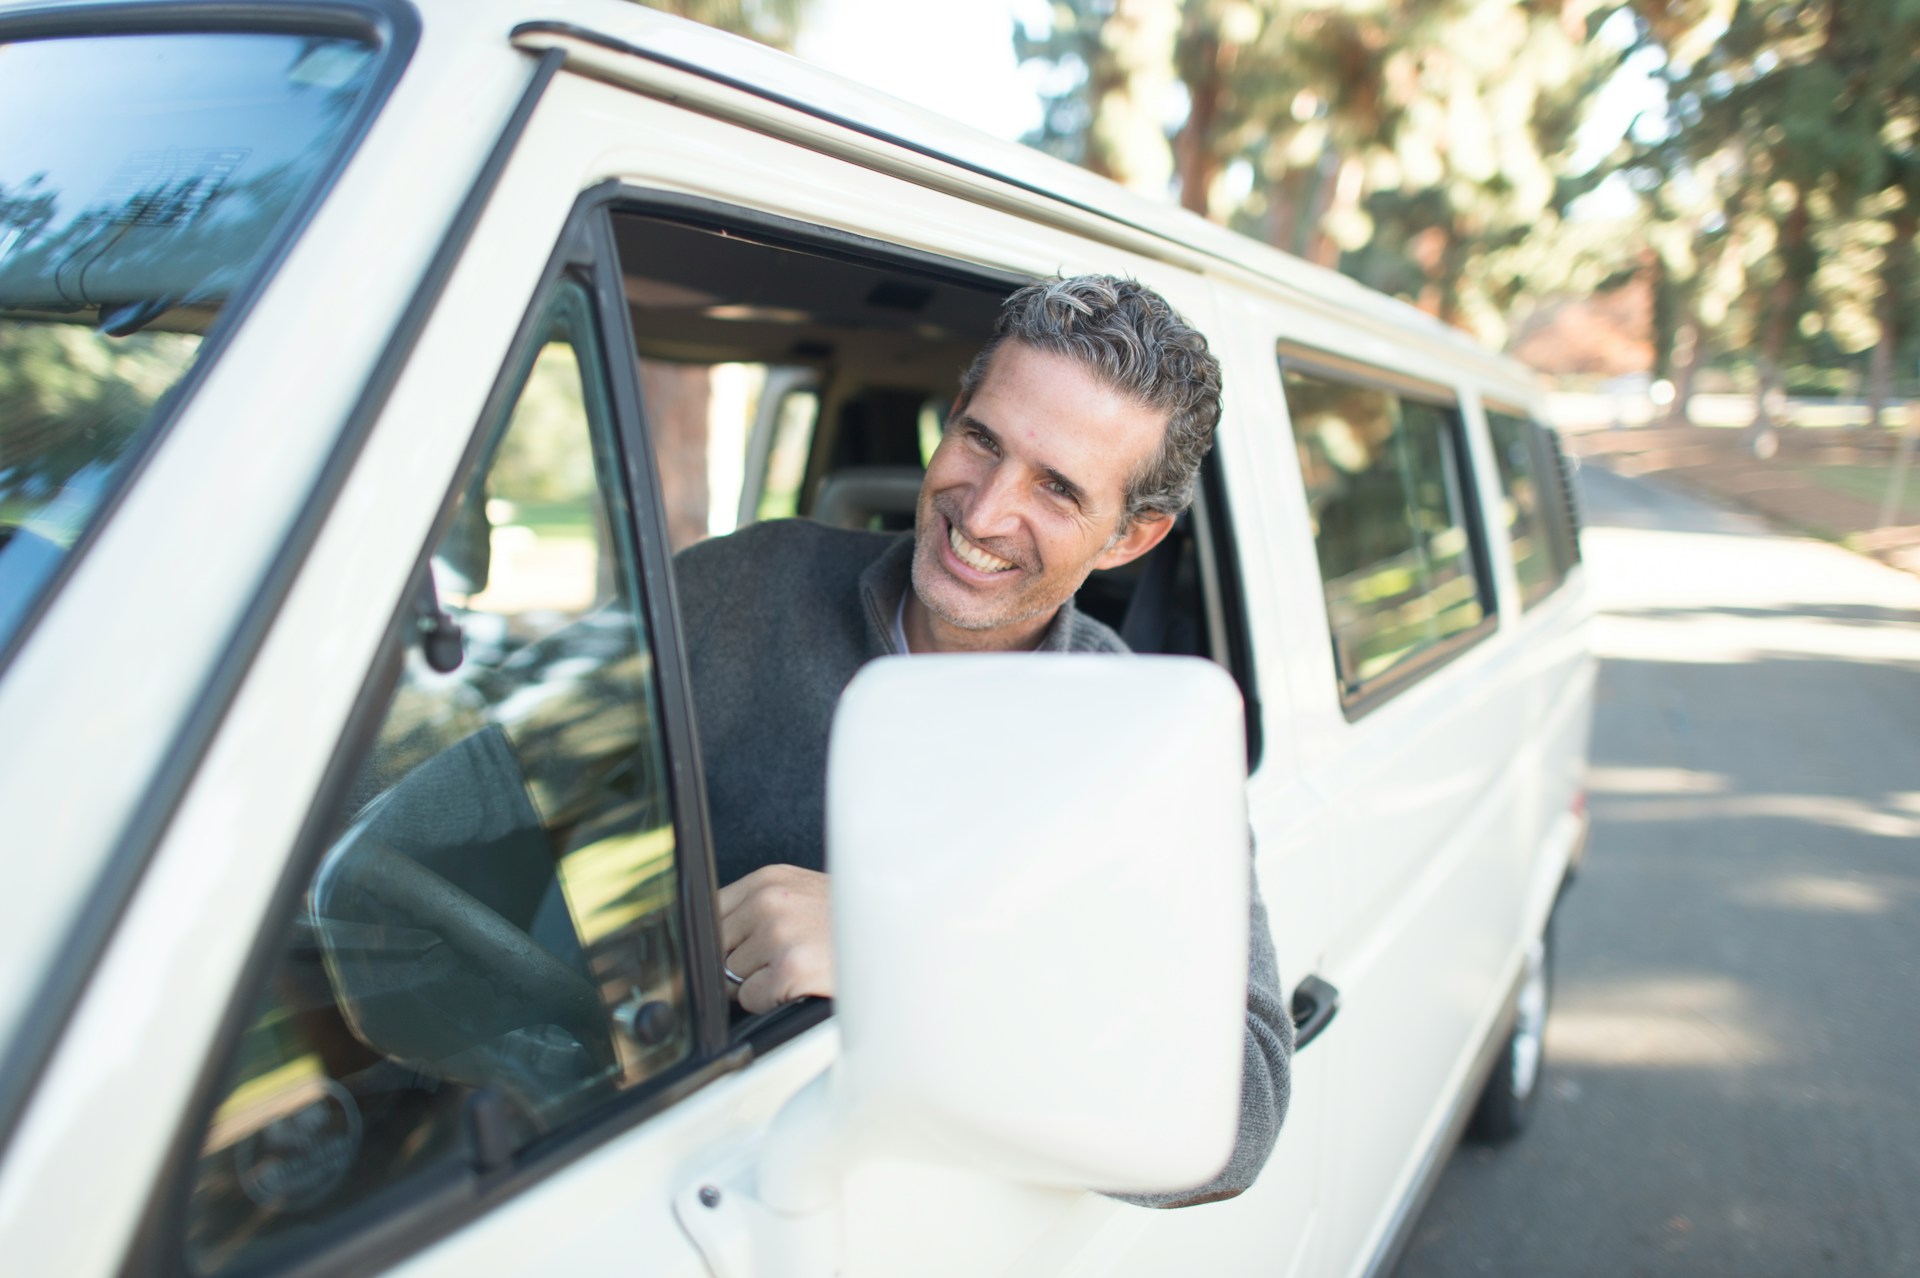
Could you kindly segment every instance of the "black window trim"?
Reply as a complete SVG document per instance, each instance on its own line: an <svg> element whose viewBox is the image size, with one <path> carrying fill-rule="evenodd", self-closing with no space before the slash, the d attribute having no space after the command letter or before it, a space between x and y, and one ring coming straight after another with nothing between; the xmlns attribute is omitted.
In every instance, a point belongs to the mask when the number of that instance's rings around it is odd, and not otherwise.
<svg viewBox="0 0 1920 1278"><path fill-rule="evenodd" d="M726 1074L739 1070L770 1045L729 1046L704 802L688 804L688 785L698 786L697 747L684 686L679 629L673 616L664 520L637 398L637 369L619 354L633 345L601 188L579 199L519 325L403 591L299 833L166 1158L165 1167L121 1271L122 1278L190 1278L183 1242L200 1138L216 1108L254 1007L280 955L285 923L297 906L323 854L332 819L376 735L415 633L415 605L432 553L450 524L464 484L521 387L530 345L540 339L557 289L569 280L588 294L603 350L613 441L622 463L621 485L639 558L636 566L661 709L673 793L678 903L687 953L685 977L694 1023L688 1055L676 1065L513 1154L499 1166L449 1163L381 1194L348 1214L355 1225L320 1243L300 1243L224 1272L230 1278L269 1272L277 1278L338 1278L383 1268L439 1240Z"/></svg>
<svg viewBox="0 0 1920 1278"><path fill-rule="evenodd" d="M1264 710L1259 692L1242 566L1221 454L1222 441L1218 436L1202 462L1195 524L1196 540L1202 571L1211 577L1220 608L1225 650L1214 656L1233 676L1241 691L1246 735L1246 763L1249 780L1256 776L1264 758Z"/></svg>
<svg viewBox="0 0 1920 1278"><path fill-rule="evenodd" d="M1483 616L1472 626L1399 660L1394 666L1357 685L1348 682L1334 653L1335 684L1342 712L1348 723L1358 722L1496 633L1500 617L1490 564L1487 526L1461 394L1444 386L1281 339L1276 346L1283 402L1285 373L1296 371L1358 388L1375 389L1439 408L1447 414L1462 507L1462 519ZM1287 428L1292 437L1292 411L1289 403ZM1321 612L1325 614L1324 581ZM1317 547L1314 567L1319 574Z"/></svg>
<svg viewBox="0 0 1920 1278"><path fill-rule="evenodd" d="M694 1046L698 1056L721 1055L727 1047L729 1004L720 975L723 962L715 897L718 884L706 814L707 804L695 718L684 658L686 643L681 627L657 465L633 352L636 345L608 208L618 189L605 183L584 193L573 215L583 250L598 261L592 276L597 317L609 357L616 442L634 515L633 528L658 697L666 728L665 743L675 817L678 877L687 963L685 978L694 1018Z"/></svg>
<svg viewBox="0 0 1920 1278"><path fill-rule="evenodd" d="M242 675L317 528L319 518L377 411L487 194L519 129L518 116L470 194L351 419L328 471L301 515L201 695L132 816L22 1017L14 1039L0 1050L0 1155L4 1151L93 969L237 688ZM246 31L313 30L353 33L377 41L384 60L341 150L290 217L209 334L193 367L175 388L147 446L128 459L124 473L6 645L0 647L0 677L104 527L227 344L250 313L264 279L274 274L330 193L412 58L420 30L419 16L406 0L301 0L281 5L252 0L204 0L178 5L159 0L130 0L85 8L27 9L0 14L0 42L74 35L128 34L209 29ZM524 112L545 79L538 75ZM545 78L559 67L556 54Z"/></svg>

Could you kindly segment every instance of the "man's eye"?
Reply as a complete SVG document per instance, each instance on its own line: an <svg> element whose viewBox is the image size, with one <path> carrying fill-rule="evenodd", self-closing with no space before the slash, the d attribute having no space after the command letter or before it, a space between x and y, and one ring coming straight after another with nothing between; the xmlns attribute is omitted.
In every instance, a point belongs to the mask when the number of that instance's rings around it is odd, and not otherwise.
<svg viewBox="0 0 1920 1278"><path fill-rule="evenodd" d="M974 445L988 452L997 452L996 441L982 431L974 430L968 433L968 437Z"/></svg>
<svg viewBox="0 0 1920 1278"><path fill-rule="evenodd" d="M1068 487L1058 481L1048 481L1044 486L1049 493L1068 502L1077 504L1074 494Z"/></svg>

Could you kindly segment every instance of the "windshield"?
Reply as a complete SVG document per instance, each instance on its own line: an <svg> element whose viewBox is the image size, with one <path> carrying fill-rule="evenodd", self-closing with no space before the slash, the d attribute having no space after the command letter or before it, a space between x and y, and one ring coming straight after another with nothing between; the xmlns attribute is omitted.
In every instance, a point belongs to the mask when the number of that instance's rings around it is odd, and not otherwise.
<svg viewBox="0 0 1920 1278"><path fill-rule="evenodd" d="M5 649L172 407L170 400L199 359L205 334L248 282L281 228L344 147L377 61L372 43L281 34L173 33L0 41L0 652Z"/></svg>

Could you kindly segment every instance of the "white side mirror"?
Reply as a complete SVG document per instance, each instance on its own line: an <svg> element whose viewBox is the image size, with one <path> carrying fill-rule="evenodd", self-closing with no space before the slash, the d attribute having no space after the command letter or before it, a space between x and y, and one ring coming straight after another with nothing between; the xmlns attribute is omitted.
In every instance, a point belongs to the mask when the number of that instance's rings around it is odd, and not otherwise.
<svg viewBox="0 0 1920 1278"><path fill-rule="evenodd" d="M1051 655L888 658L865 667L842 696L829 749L827 823L842 1049L833 1107L862 1133L859 1144L1039 1184L1147 1192L1187 1188L1215 1176L1229 1157L1238 1123L1247 973L1249 866L1242 707L1232 680L1200 659Z"/></svg>

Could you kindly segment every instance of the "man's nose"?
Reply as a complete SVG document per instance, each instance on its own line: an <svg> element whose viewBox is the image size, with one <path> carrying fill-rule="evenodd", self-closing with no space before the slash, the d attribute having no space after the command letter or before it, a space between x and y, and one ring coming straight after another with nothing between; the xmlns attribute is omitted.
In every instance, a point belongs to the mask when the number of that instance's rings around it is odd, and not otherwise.
<svg viewBox="0 0 1920 1278"><path fill-rule="evenodd" d="M990 468L983 482L976 486L966 512L968 534L978 538L1011 535L1018 527L1024 485L1018 474L1018 467L1004 461Z"/></svg>

